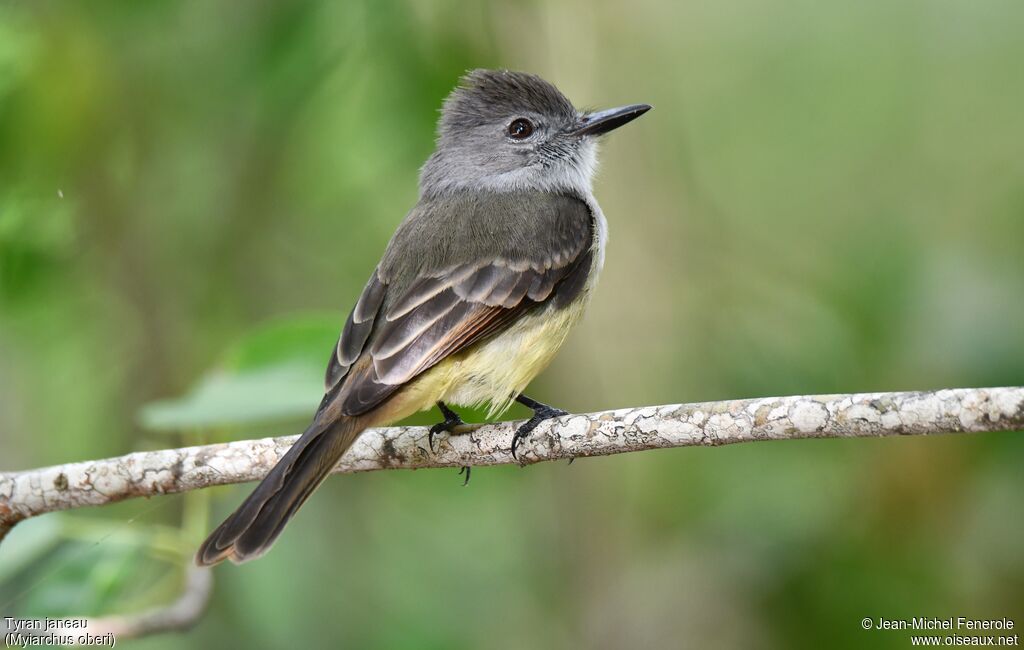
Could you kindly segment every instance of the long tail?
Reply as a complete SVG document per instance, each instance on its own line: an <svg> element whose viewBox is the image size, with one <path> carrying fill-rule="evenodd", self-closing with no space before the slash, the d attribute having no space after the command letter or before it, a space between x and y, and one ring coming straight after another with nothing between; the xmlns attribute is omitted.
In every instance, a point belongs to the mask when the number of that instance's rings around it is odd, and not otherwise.
<svg viewBox="0 0 1024 650"><path fill-rule="evenodd" d="M329 474L337 462L366 425L363 418L343 418L324 422L318 417L242 504L206 539L197 552L195 560L199 566L212 566L226 559L239 563L257 558L268 551L287 523L310 495Z"/></svg>

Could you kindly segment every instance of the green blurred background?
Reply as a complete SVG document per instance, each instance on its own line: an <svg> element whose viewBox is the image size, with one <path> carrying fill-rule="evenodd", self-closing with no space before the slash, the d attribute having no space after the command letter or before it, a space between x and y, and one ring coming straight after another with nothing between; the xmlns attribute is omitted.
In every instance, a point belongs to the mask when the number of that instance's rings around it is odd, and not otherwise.
<svg viewBox="0 0 1024 650"><path fill-rule="evenodd" d="M1019 0L822 3L808 1L652 2L221 2L2 2L0 11L0 470L14 470L176 445L297 432L319 399L318 383L332 341L394 228L416 199L417 169L432 149L436 110L461 73L474 66L525 69L550 79L581 107L650 102L656 110L608 139L596 189L612 230L605 271L588 316L530 394L571 411L782 394L1024 384L1024 5ZM211 611L186 637L158 636L132 643L154 649L180 645L487 648L558 647L909 647L908 633L861 631L863 616L1007 616L1024 626L1024 447L1016 434L775 443L664 451L518 468L478 469L465 490L454 471L386 472L333 478L312 499L267 557L243 568L220 567ZM239 503L249 485L34 519L16 528L0 550L0 611L27 616L126 613L172 599L180 586L180 568L208 528Z"/></svg>

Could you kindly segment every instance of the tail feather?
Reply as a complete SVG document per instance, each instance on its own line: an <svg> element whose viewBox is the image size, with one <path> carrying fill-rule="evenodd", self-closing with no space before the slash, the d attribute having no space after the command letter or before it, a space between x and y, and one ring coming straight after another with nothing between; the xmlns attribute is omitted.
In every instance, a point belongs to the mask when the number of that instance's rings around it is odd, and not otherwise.
<svg viewBox="0 0 1024 650"><path fill-rule="evenodd" d="M204 542L197 552L195 560L199 566L212 566L226 559L239 563L258 558L270 548L287 523L309 496L329 474L340 458L365 426L362 418L342 418L336 421L322 422L317 418L249 496Z"/></svg>

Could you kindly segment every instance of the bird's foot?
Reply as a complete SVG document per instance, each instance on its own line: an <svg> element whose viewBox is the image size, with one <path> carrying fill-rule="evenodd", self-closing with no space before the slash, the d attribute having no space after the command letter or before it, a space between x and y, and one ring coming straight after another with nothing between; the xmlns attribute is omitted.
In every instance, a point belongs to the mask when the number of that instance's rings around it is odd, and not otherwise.
<svg viewBox="0 0 1024 650"><path fill-rule="evenodd" d="M438 402L437 405L445 419L444 421L434 425L429 429L428 436L428 442L431 452L435 452L434 443L434 436L440 432L452 433L455 428L465 424L461 417L442 402Z"/></svg>
<svg viewBox="0 0 1024 650"><path fill-rule="evenodd" d="M452 433L455 428L465 424L461 417L440 400L437 405L446 419L442 422L434 425L429 429L428 436L428 443L432 452L434 452L434 446L433 441L436 434L443 432ZM465 478L463 484L464 488L470 482L471 466L463 466L460 470L459 475L465 474Z"/></svg>
<svg viewBox="0 0 1024 650"><path fill-rule="evenodd" d="M516 399L518 402L534 410L533 416L517 429L513 438L511 449L511 454L514 459L518 461L517 450L519 443L524 439L542 422L546 420L563 416L568 415L566 411L546 405L531 399L523 395L519 395Z"/></svg>

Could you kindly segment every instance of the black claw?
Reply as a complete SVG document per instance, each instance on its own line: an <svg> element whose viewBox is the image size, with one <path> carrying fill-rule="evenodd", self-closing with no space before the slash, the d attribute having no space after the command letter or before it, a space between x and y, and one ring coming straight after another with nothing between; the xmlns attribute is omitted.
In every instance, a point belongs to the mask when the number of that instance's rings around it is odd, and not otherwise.
<svg viewBox="0 0 1024 650"><path fill-rule="evenodd" d="M442 432L446 432L450 433L454 428L465 424L459 415L450 409L442 402L438 402L437 405L446 419L442 422L434 425L429 429L428 436L428 444L432 453L435 451L433 442L435 435Z"/></svg>
<svg viewBox="0 0 1024 650"><path fill-rule="evenodd" d="M446 423L440 423L432 426L431 427L428 432L428 444L432 453L435 452L434 441L434 436L438 433L446 430Z"/></svg>
<svg viewBox="0 0 1024 650"><path fill-rule="evenodd" d="M514 460L518 461L517 452L517 448L520 440L526 437L530 430L523 431L527 428L527 425L525 424L516 431L511 444L511 454ZM530 427L531 430L534 427ZM527 424L529 424L528 420Z"/></svg>
<svg viewBox="0 0 1024 650"><path fill-rule="evenodd" d="M524 395L520 395L516 397L516 401L534 410L534 415L516 430L511 447L511 454L514 460L518 461L517 450L520 441L525 439L542 421L563 416L568 415L566 411L549 406L536 401L529 398Z"/></svg>
<svg viewBox="0 0 1024 650"><path fill-rule="evenodd" d="M459 475L462 475L465 471L465 479L462 485L463 487L467 486L470 480L471 468L470 466L463 466L460 470Z"/></svg>

